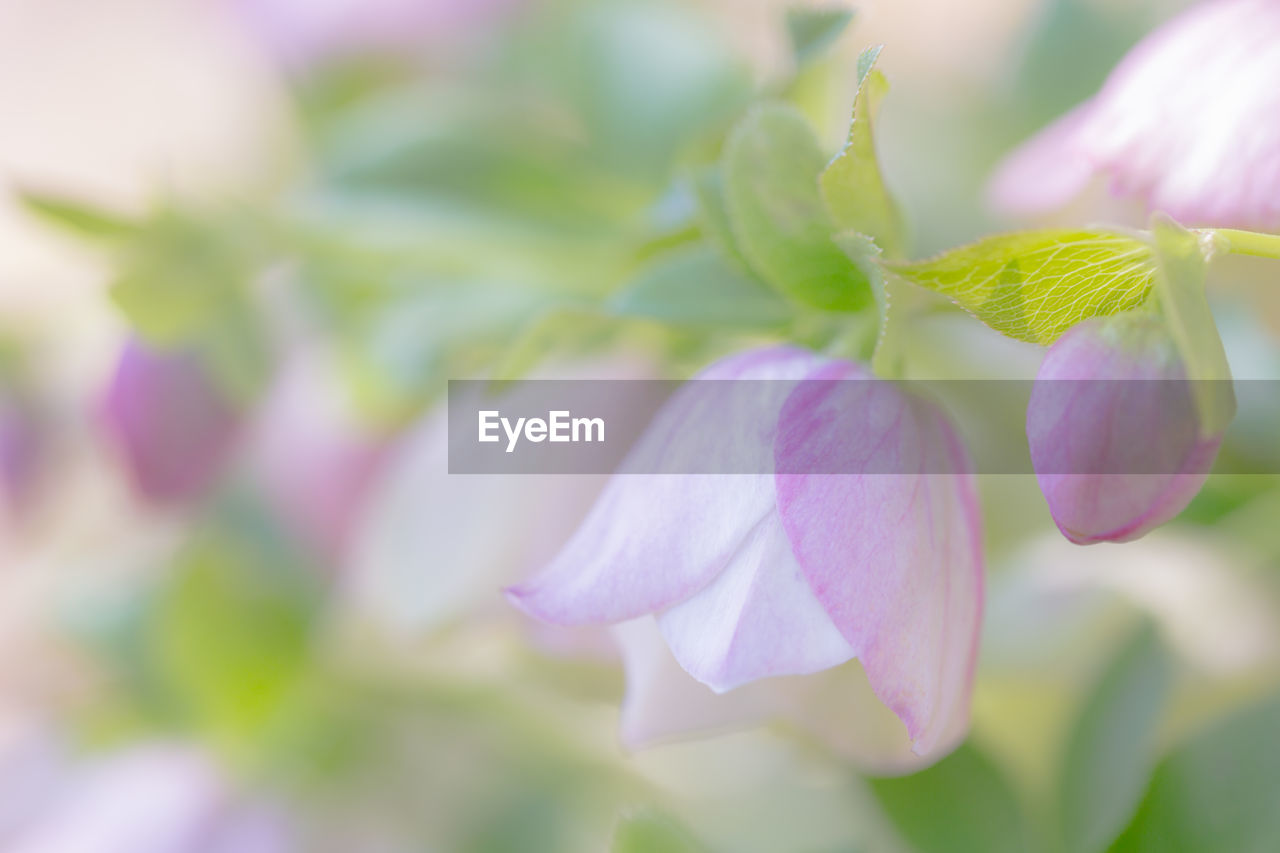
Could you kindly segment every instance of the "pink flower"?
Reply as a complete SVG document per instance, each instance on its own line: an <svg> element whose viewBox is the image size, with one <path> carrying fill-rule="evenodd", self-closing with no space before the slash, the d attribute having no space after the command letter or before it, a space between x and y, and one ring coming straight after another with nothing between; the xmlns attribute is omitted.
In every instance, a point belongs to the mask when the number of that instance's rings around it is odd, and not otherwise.
<svg viewBox="0 0 1280 853"><path fill-rule="evenodd" d="M229 0L234 10L268 49L287 65L308 66L332 57L384 51L403 52L430 42L446 43L468 27L499 12L513 0Z"/></svg>
<svg viewBox="0 0 1280 853"><path fill-rule="evenodd" d="M56 774L52 784L46 784L25 819L16 819L0 842L8 853L274 853L296 850L282 818L275 811L237 797L225 775L202 753L178 745L154 744L130 749Z"/></svg>
<svg viewBox="0 0 1280 853"><path fill-rule="evenodd" d="M249 477L262 492L275 513L314 553L338 563L344 554L349 535L362 508L366 494L385 456L386 441L376 428L362 419L347 395L338 369L317 354L300 354L283 368L248 428L245 443Z"/></svg>
<svg viewBox="0 0 1280 853"><path fill-rule="evenodd" d="M143 498L154 503L182 502L198 497L212 484L228 455L237 434L240 414L214 383L199 360L190 352L153 350L134 339L125 345L101 406L101 422L109 438L117 446L134 487Z"/></svg>
<svg viewBox="0 0 1280 853"><path fill-rule="evenodd" d="M1158 318L1132 313L1084 321L1068 331L1048 350L1033 387L1027 413L1027 432L1033 465L1055 522L1067 538L1079 544L1136 539L1180 513L1204 484L1221 442L1221 435L1202 435L1191 383L1172 339Z"/></svg>
<svg viewBox="0 0 1280 853"><path fill-rule="evenodd" d="M542 574L508 591L513 602L531 615L556 624L613 624L652 614L673 657L686 672L718 693L767 677L809 674L858 658L877 697L898 716L917 755L938 755L956 743L966 729L982 597L980 525L967 456L941 411L885 382L838 382L873 378L863 367L794 349L776 347L723 359L700 374L702 380L757 380L746 394L736 382L688 383L659 414L630 457L678 463L682 453L697 453L699 467L738 463L763 449L759 474L626 474L613 477L581 527ZM708 412L735 427L711 442L684 439L704 426Z"/></svg>
<svg viewBox="0 0 1280 853"><path fill-rule="evenodd" d="M1106 175L1115 195L1141 197L1150 209L1162 211L1185 223L1263 229L1280 229L1280 40L1280 3L1275 0L1208 0L1172 20L1142 41L1114 70L1099 94L1043 131L1006 160L990 186L994 204L1013 213L1036 213L1060 206L1078 194L1095 174Z"/></svg>
<svg viewBox="0 0 1280 853"><path fill-rule="evenodd" d="M0 395L0 513L20 517L30 506L39 489L49 450L40 417L29 400L20 394Z"/></svg>

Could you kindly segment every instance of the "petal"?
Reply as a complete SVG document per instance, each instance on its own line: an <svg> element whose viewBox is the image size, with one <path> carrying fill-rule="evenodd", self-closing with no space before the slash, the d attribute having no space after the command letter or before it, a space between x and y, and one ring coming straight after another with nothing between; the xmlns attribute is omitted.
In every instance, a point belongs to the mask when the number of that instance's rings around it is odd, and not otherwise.
<svg viewBox="0 0 1280 853"><path fill-rule="evenodd" d="M905 394L886 381L807 383L794 393L784 409L777 442L779 510L798 561L823 606L857 655L877 696L904 721L917 755L933 755L955 744L966 729L982 602L981 528L968 458L945 417L934 406ZM860 369L830 370L827 378L866 376Z"/></svg>
<svg viewBox="0 0 1280 853"><path fill-rule="evenodd" d="M688 674L672 655L654 618L644 617L615 625L611 630L621 652L627 685L620 721L621 739L628 749L640 749L672 741L720 734L772 722L783 722L810 735L863 771L889 775L914 771L929 763L937 754L925 759L914 753L904 725L873 693L861 665L855 661L812 675L771 678L750 683L726 693L717 693Z"/></svg>
<svg viewBox="0 0 1280 853"><path fill-rule="evenodd" d="M763 677L813 673L850 660L854 652L819 603L794 556L778 513L772 512L753 530L721 575L696 594L663 612L658 618L660 629L677 661L692 676L720 693Z"/></svg>
<svg viewBox="0 0 1280 853"><path fill-rule="evenodd" d="M725 694L718 694L689 675L674 658L653 617L647 616L616 624L611 630L619 647L626 674L626 693L621 710L620 731L624 746L634 749L673 739L756 725L780 713L786 702L784 693L775 687L776 682L757 682Z"/></svg>
<svg viewBox="0 0 1280 853"><path fill-rule="evenodd" d="M1088 133L1090 151L1111 171L1117 191L1146 196L1152 209L1165 211L1185 223L1269 228L1280 224L1280 123L1274 120L1280 109L1280 6L1272 0L1217 0L1196 5L1143 40L1112 73L1098 98L1099 107Z"/></svg>
<svg viewBox="0 0 1280 853"><path fill-rule="evenodd" d="M541 574L507 592L512 602L529 614L559 624L615 623L659 610L685 599L712 581L726 568L757 525L774 511L774 481L766 474L718 474L644 473L613 476L577 533ZM796 349L778 348L753 351L724 359L698 375L701 380L784 380L755 382L746 387L736 382L689 382L665 405L623 463L623 470L643 471L718 470L771 470L769 455L779 412L793 381L803 377L821 362L817 355Z"/></svg>

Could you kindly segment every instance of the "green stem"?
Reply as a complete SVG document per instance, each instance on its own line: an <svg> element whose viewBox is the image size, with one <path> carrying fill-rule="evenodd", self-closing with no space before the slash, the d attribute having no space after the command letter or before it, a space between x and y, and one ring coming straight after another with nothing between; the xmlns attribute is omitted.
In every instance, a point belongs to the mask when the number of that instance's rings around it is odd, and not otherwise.
<svg viewBox="0 0 1280 853"><path fill-rule="evenodd" d="M1210 233L1215 237L1223 251L1233 254L1247 255L1270 258L1280 260L1280 235L1232 229L1212 229L1202 233Z"/></svg>

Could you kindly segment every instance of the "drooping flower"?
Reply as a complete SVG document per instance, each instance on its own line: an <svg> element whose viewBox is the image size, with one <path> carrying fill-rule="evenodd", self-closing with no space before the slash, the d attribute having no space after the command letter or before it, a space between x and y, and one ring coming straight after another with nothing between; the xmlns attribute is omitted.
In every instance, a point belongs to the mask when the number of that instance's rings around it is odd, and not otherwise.
<svg viewBox="0 0 1280 853"><path fill-rule="evenodd" d="M1280 228L1280 85L1280 4L1272 0L1206 0L1159 28L1133 49L1111 74L1098 95L1064 116L1014 153L999 170L990 188L993 203L1013 213L1036 213L1056 208L1079 194L1096 174L1107 177L1114 195L1141 197L1150 209L1162 211L1187 224L1245 227L1266 230Z"/></svg>
<svg viewBox="0 0 1280 853"><path fill-rule="evenodd" d="M340 561L368 490L386 454L387 442L378 429L363 420L346 394L338 370L319 353L300 353L284 366L246 430L244 455L248 476L264 496L273 511L313 552L335 562Z"/></svg>
<svg viewBox="0 0 1280 853"><path fill-rule="evenodd" d="M150 348L134 339L125 345L103 399L100 412L102 425L121 455L128 474L138 493L152 503L180 502L196 498L209 487L221 469L234 442L240 421L237 409L217 387L197 357L185 351L163 351Z"/></svg>
<svg viewBox="0 0 1280 853"><path fill-rule="evenodd" d="M1159 319L1139 312L1088 320L1070 329L1049 348L1033 386L1027 412L1027 433L1033 466L1053 517L1065 537L1079 544L1136 539L1179 514L1202 487L1217 454L1222 435L1203 435L1194 397L1194 390L1173 339Z"/></svg>
<svg viewBox="0 0 1280 853"><path fill-rule="evenodd" d="M541 574L507 592L514 603L532 616L557 624L614 624L652 614L674 658L685 671L718 693L767 677L810 674L858 658L876 696L902 720L917 755L938 755L956 743L966 729L982 593L980 527L967 456L944 415L935 407L896 388L873 378L863 367L787 347L748 352L717 362L697 378L738 382L690 382L666 405L628 458L648 460L664 473L627 473L613 477L579 530ZM756 473L665 473L684 464L700 471L738 468L746 460ZM730 434L703 435L709 412Z"/></svg>

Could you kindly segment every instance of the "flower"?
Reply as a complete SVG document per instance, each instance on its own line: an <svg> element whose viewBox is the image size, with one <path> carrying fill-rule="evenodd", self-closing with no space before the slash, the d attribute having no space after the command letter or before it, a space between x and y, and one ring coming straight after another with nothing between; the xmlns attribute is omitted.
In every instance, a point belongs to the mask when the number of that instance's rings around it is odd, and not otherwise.
<svg viewBox="0 0 1280 853"><path fill-rule="evenodd" d="M994 205L1014 213L1036 213L1058 207L1076 196L1095 174L1107 175L1114 195L1141 197L1150 209L1162 211L1187 224L1234 226L1267 230L1280 228L1280 85L1280 4L1272 0L1208 0L1173 19L1143 40L1112 72L1099 94L1054 123L1013 154L998 171L990 188Z"/></svg>
<svg viewBox="0 0 1280 853"><path fill-rule="evenodd" d="M283 817L270 806L249 801L234 790L228 778L207 756L191 747L164 743L147 743L74 766L25 766L14 769L41 771L38 780L47 783L26 797L27 814L8 815L12 824L4 827L4 849L13 853L91 850L103 853L282 853L296 848Z"/></svg>
<svg viewBox="0 0 1280 853"><path fill-rule="evenodd" d="M1204 484L1223 436L1202 434L1191 382L1173 340L1159 319L1139 312L1088 320L1071 328L1049 348L1033 386L1027 412L1027 433L1034 470L1056 524L1067 538L1079 544L1136 539L1180 513Z"/></svg>
<svg viewBox="0 0 1280 853"><path fill-rule="evenodd" d="M188 352L154 350L133 339L125 345L101 404L100 417L104 430L121 453L126 470L138 493L151 503L183 502L198 497L212 484L231 448L238 431L239 413L216 386L196 356Z"/></svg>
<svg viewBox="0 0 1280 853"><path fill-rule="evenodd" d="M21 394L0 394L0 512L16 517L22 515L28 508L38 492L48 459L48 447L41 416L31 401Z"/></svg>
<svg viewBox="0 0 1280 853"><path fill-rule="evenodd" d="M983 595L980 522L967 456L941 411L885 382L841 382L873 378L863 367L791 348L772 348L731 356L704 370L698 378L739 382L691 382L665 406L628 458L623 470L734 467L750 460L757 474L630 473L613 476L578 531L542 573L507 591L512 602L531 615L556 624L615 624L652 614L673 657L686 672L718 693L733 690L765 677L811 674L858 658L875 695L901 719L917 755L941 755L964 735ZM731 427L731 434L707 434L708 415Z"/></svg>
<svg viewBox="0 0 1280 853"><path fill-rule="evenodd" d="M333 562L340 562L370 486L386 455L387 442L379 429L363 421L344 388L337 367L321 353L301 352L292 357L284 366L246 430L244 455L249 477L265 497L275 514L316 554Z"/></svg>
<svg viewBox="0 0 1280 853"><path fill-rule="evenodd" d="M501 12L513 0L300 0L229 0L234 11L269 50L288 66L306 66L347 55L382 51L404 52L430 42L445 43L457 37L469 27Z"/></svg>

